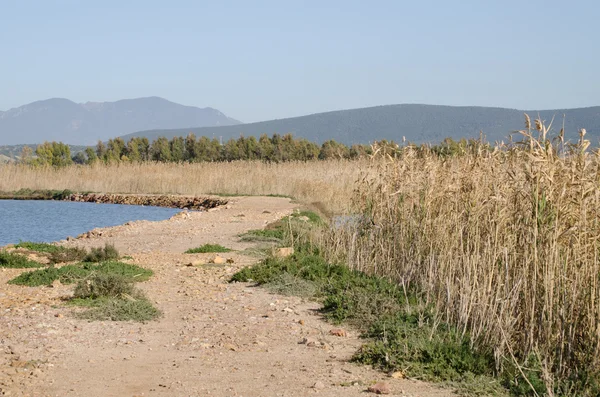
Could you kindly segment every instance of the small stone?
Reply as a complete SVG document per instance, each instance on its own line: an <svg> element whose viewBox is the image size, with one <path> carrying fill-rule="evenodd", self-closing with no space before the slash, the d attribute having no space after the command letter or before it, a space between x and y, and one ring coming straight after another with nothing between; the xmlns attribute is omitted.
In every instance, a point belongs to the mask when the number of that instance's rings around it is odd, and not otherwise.
<svg viewBox="0 0 600 397"><path fill-rule="evenodd" d="M225 344L224 347L229 350L234 351L234 352L238 350L237 346L236 346L232 344Z"/></svg>
<svg viewBox="0 0 600 397"><path fill-rule="evenodd" d="M388 384L384 382L378 382L368 388L368 392L374 393L377 394L390 394L391 392L390 388Z"/></svg>
<svg viewBox="0 0 600 397"><path fill-rule="evenodd" d="M313 384L312 388L317 390L321 390L325 388L325 384L323 382L319 381L318 381Z"/></svg>
<svg viewBox="0 0 600 397"><path fill-rule="evenodd" d="M226 263L226 259L218 255L211 259L211 263L218 264L224 264Z"/></svg>
<svg viewBox="0 0 600 397"><path fill-rule="evenodd" d="M59 313L56 313L54 316L58 318L62 318L64 317L63 314Z"/></svg>
<svg viewBox="0 0 600 397"><path fill-rule="evenodd" d="M298 322L298 324L303 325L305 324L304 320L300 319Z"/></svg>
<svg viewBox="0 0 600 397"><path fill-rule="evenodd" d="M334 328L336 329L331 329L329 332L331 335L341 337L347 337L347 333L344 329L338 328Z"/></svg>

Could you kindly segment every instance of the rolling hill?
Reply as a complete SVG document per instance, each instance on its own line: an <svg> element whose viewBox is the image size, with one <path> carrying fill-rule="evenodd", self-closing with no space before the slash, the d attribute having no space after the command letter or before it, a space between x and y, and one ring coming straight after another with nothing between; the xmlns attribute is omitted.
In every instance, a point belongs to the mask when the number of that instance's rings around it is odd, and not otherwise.
<svg viewBox="0 0 600 397"><path fill-rule="evenodd" d="M0 113L0 145L7 145L41 143L45 141L60 141L74 145L91 145L98 141L141 130L164 128L177 128L233 125L241 123L212 108L200 108L182 105L157 97L147 98L129 99L112 102L90 102L78 104L66 99L57 98L39 101Z"/></svg>
<svg viewBox="0 0 600 397"><path fill-rule="evenodd" d="M152 140L160 136L171 138L175 136L185 136L192 132L197 136L205 136L225 140L232 138L237 138L241 135L259 137L263 132L269 135L291 133L296 136L320 143L331 139L348 144L365 143L383 139L401 141L405 136L408 141L415 143L437 143L447 137L456 139L477 137L482 130L489 141L506 140L509 133L515 130L523 128L524 122L523 110L486 107L462 107L431 105L404 104L336 111L298 117L229 126L174 129L158 129L142 131L122 136L126 140L135 136L144 136ZM586 128L593 144L597 144L600 137L600 106L598 107L534 111L527 111L533 119L539 115L548 122L555 116L556 132L561 128L564 114L567 139L576 140L578 128Z"/></svg>

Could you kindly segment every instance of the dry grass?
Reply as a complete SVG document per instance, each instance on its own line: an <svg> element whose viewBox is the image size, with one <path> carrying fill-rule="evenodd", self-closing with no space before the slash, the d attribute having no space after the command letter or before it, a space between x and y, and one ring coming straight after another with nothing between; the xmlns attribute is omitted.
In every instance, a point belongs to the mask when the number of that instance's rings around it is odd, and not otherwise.
<svg viewBox="0 0 600 397"><path fill-rule="evenodd" d="M164 163L131 163L85 166L73 166L61 169L49 168L39 168L17 165L0 165L0 191L15 191L23 188L36 189L67 189L80 192L87 191L109 193L152 193L198 195L212 193L238 195L279 195L290 196L307 203L320 203L328 210L341 211L351 199L353 184L359 173L360 167L368 165L367 161L330 160L332 161L275 163L248 162L180 164Z"/></svg>
<svg viewBox="0 0 600 397"><path fill-rule="evenodd" d="M482 147L461 156L443 158L415 148L403 148L399 158L389 158L386 164L373 164L374 171L361 180L355 195L355 211L364 215L350 227L334 229L328 236L329 255L345 260L352 268L393 278L408 290L419 291L422 300L436 308L440 320L456 325L478 345L493 348L498 370L512 366L517 374L528 375L521 382L546 384L547 390L538 388L530 395L597 395L600 359L600 156L585 149L589 146L582 130L578 144L564 145L562 132L553 143L547 138L547 129L540 120L520 133L526 138L522 146L489 151Z"/></svg>

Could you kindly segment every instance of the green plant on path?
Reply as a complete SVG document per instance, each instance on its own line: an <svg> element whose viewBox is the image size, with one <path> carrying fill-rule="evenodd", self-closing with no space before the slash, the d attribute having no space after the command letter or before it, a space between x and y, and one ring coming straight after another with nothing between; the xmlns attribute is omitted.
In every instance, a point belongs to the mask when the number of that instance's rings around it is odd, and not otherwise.
<svg viewBox="0 0 600 397"><path fill-rule="evenodd" d="M221 245L217 244L204 244L204 245L186 250L185 253L189 254L198 253L220 253L231 252L232 250Z"/></svg>
<svg viewBox="0 0 600 397"><path fill-rule="evenodd" d="M82 263L57 267L50 267L29 272L24 273L9 281L10 284L27 286L31 287L49 285L58 280L64 284L71 284L87 277L92 273L115 274L120 275L132 281L146 281L153 274L151 270L145 269L138 266L116 261L108 261L97 264L91 263Z"/></svg>

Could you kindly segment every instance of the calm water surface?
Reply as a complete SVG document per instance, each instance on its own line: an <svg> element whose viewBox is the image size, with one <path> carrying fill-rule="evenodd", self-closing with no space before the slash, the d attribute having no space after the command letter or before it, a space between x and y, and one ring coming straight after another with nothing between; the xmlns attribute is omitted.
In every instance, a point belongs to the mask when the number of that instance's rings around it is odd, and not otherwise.
<svg viewBox="0 0 600 397"><path fill-rule="evenodd" d="M50 242L64 239L68 236L76 236L94 228L120 225L130 221L141 220L148 220L153 221L164 220L181 211L180 209L127 205L50 201L8 200L0 200L0 246L21 241Z"/></svg>

